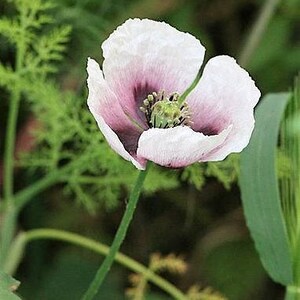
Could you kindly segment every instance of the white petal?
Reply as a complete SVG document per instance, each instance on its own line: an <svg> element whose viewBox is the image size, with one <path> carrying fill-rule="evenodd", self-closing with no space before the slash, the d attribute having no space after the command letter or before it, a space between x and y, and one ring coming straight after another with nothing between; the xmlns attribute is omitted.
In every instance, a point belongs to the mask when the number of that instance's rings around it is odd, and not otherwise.
<svg viewBox="0 0 300 300"><path fill-rule="evenodd" d="M146 161L142 159L138 159L138 160L134 159L125 149L123 145L118 137L115 132L111 130L111 129L105 122L101 116L95 116L95 118L100 129L102 133L105 137L112 149L125 159L132 162L133 164L137 169L144 170L146 165Z"/></svg>
<svg viewBox="0 0 300 300"><path fill-rule="evenodd" d="M89 75L87 81L88 83L89 93L87 102L90 110L96 120L101 131L112 148L125 159L130 161L139 169L144 169L146 163L142 160L137 161L125 148L124 145L131 143L130 138L133 137L137 140L140 134L140 133L132 124L125 115L120 106L113 92L108 88L98 64L93 60L89 58L87 69ZM124 136L129 137L121 142L119 136ZM137 148L137 141L136 145Z"/></svg>
<svg viewBox="0 0 300 300"><path fill-rule="evenodd" d="M184 33L177 30L164 22L158 22L146 19L130 19L116 29L102 45L104 59L103 66L103 71L106 79L110 87L117 95L123 109L135 119L142 119L143 115L138 110L141 102L150 92L164 90L167 94L175 92L181 93L191 84L200 68L204 57L205 49L198 40L188 33Z"/></svg>
<svg viewBox="0 0 300 300"><path fill-rule="evenodd" d="M233 152L240 152L248 143L254 127L254 121L253 110L260 97L260 92L247 72L238 65L234 59L228 56L218 56L211 59L205 67L200 81L187 100L192 113L193 129L206 134L215 134L228 127L229 123L233 125L231 132L223 145L202 159L204 160L222 160L229 154Z"/></svg>
<svg viewBox="0 0 300 300"><path fill-rule="evenodd" d="M112 125L114 122L118 123L120 119L119 117L120 115L124 116L123 120L127 119L120 106L117 100L115 95L109 88L105 80L104 80L102 72L98 64L94 59L88 58L87 69L88 77L87 82L89 93L87 101L89 107L93 114L101 114L108 124Z"/></svg>
<svg viewBox="0 0 300 300"><path fill-rule="evenodd" d="M230 126L217 135L211 136L206 136L201 133L195 132L191 128L184 126L177 126L177 127L165 129L156 128L152 128L142 133L142 134L139 140L137 154L138 156L152 161L162 166L178 168L179 167L183 167L202 160L202 158L222 144L225 140L231 130L231 126Z"/></svg>
<svg viewBox="0 0 300 300"><path fill-rule="evenodd" d="M89 57L87 65L88 78L87 81L89 92L88 98L87 102L90 109L93 113L100 114L104 118L106 123L110 126L116 128L121 128L126 125L132 125L130 121L122 109L119 103L115 94L109 87L103 77L102 72L97 62Z"/></svg>

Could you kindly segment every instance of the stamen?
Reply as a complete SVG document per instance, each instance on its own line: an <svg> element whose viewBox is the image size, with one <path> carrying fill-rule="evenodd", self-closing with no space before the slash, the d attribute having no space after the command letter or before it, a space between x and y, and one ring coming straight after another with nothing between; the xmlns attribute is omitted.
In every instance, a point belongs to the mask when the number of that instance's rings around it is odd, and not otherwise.
<svg viewBox="0 0 300 300"><path fill-rule="evenodd" d="M143 100L143 106L140 107L140 110L144 113L149 127L160 128L170 128L175 127L181 125L190 126L190 118L189 111L187 103L179 103L180 96L178 93L174 93L167 97L166 98L164 90L159 92L154 92L148 95L147 98Z"/></svg>

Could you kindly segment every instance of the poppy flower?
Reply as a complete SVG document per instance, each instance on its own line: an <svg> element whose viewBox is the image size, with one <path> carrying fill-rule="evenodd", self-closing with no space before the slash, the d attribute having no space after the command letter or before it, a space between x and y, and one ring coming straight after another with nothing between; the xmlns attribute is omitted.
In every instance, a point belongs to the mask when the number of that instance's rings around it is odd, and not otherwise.
<svg viewBox="0 0 300 300"><path fill-rule="evenodd" d="M247 72L239 66L233 58L225 55L217 56L209 60L203 69L200 80L195 80L203 62L205 50L200 41L188 33L181 32L166 23L143 19L129 19L115 30L102 45L104 61L101 69L96 61L89 57L87 67L88 77L87 81L89 90L88 105L101 131L112 148L125 159L130 161L139 169L145 169L146 162L149 160L166 167L179 168L198 162L223 160L230 153L239 152L247 145L254 127L253 110L260 97L260 92ZM194 82L195 87L189 89Z"/></svg>

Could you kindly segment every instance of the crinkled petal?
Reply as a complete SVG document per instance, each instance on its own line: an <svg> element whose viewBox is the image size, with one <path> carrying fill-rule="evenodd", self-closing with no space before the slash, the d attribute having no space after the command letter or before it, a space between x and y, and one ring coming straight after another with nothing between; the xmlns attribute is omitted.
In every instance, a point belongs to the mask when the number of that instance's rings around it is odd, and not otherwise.
<svg viewBox="0 0 300 300"><path fill-rule="evenodd" d="M146 19L129 19L115 30L102 45L104 59L103 66L103 72L106 80L109 86L116 94L123 109L136 120L145 121L144 115L139 109L141 103L150 92L164 90L166 94L177 92L181 93L192 83L203 61L205 49L197 39L190 34L181 32L169 25L163 22L158 22Z"/></svg>
<svg viewBox="0 0 300 300"><path fill-rule="evenodd" d="M137 168L142 169L144 168L144 161L134 158L136 152L137 144L141 131L135 127L124 113L119 104L114 93L110 90L105 81L99 66L94 60L90 59L88 61L87 70L89 75L87 80L89 93L87 102L90 110L96 120L101 131L113 149L124 158L132 162Z"/></svg>
<svg viewBox="0 0 300 300"><path fill-rule="evenodd" d="M210 135L218 133L228 127L232 123L232 129L225 142L219 147L202 158L206 161L215 161L224 159L229 154L233 152L240 152L248 143L254 127L254 121L253 110L259 99L261 94L254 82L246 71L239 66L234 59L228 56L218 56L209 60L204 69L203 74L198 84L187 99L192 116L193 125L192 127L195 131Z"/></svg>
<svg viewBox="0 0 300 300"><path fill-rule="evenodd" d="M164 129L156 128L152 128L144 132L139 139L137 153L138 157L144 158L163 166L176 168L183 167L202 160L204 157L214 149L223 144L230 132L233 126L230 126L217 135L207 136L201 133L193 131L190 127L184 126L179 126L177 127Z"/></svg>

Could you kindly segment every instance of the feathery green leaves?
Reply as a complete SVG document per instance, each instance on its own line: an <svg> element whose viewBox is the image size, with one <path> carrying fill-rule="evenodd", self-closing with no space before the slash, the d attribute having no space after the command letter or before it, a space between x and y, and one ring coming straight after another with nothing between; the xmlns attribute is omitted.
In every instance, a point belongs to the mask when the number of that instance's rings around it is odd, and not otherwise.
<svg viewBox="0 0 300 300"><path fill-rule="evenodd" d="M23 80L24 77L29 76L33 77L45 76L56 71L56 62L62 60L65 49L65 44L68 42L71 31L71 27L66 25L59 28L49 26L54 20L49 11L54 6L52 2L39 0L13 0L18 15L11 18L4 17L0 19L0 34L10 42L21 56L22 66L19 66L19 72L14 74L11 68L0 64L0 76L1 74L0 85L1 85L12 91L19 80Z"/></svg>

